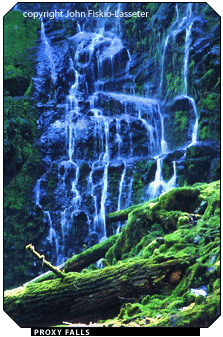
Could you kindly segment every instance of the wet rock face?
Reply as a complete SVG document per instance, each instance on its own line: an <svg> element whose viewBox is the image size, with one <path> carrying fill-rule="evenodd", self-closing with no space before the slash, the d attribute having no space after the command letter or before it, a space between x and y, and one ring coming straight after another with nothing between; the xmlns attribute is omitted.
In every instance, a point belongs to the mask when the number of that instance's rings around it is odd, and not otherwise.
<svg viewBox="0 0 223 337"><path fill-rule="evenodd" d="M41 151L49 170L41 178L39 189L39 203L44 210L49 213L46 219L46 228L51 222L58 240L56 247L54 239L49 242L50 235L43 243L48 251L54 256L53 261L58 264L63 257L80 252L84 244L88 246L96 243L106 235L111 235L119 230L119 226L106 226L105 219L105 214L130 205L134 202L143 201L143 184L147 184L152 181L155 173L155 165L151 166L148 162L154 163L154 159L139 159L155 154L160 149L161 125L159 107L157 101L128 95L99 93L88 97L89 105L83 100L86 94L86 88L82 84L82 75L76 71L71 71L64 75L64 83L71 80L72 73L74 82L70 87L68 95L66 85L64 95L66 104L61 104L62 95L60 90L58 98L59 103L40 105L41 116L39 122L39 126L43 131L40 141ZM77 62L83 61L81 55ZM52 253L56 248L57 256ZM64 84L59 78L59 85ZM138 187L136 181L140 182ZM56 167L53 163L57 163Z"/></svg>
<svg viewBox="0 0 223 337"><path fill-rule="evenodd" d="M194 107L192 103L191 98L185 95L181 95L176 97L170 105L168 111L168 118L166 118L167 131L166 134L169 146L172 150L182 148L187 144L190 144L192 132L193 132L193 124L194 126L196 115L195 117Z"/></svg>
<svg viewBox="0 0 223 337"><path fill-rule="evenodd" d="M41 39L38 46L38 59L37 72L38 76L35 80L36 95L39 100L39 129L41 133L39 143L42 157L46 167L45 176L41 177L39 202L44 211L49 211L55 232L58 238L58 264L68 253L81 251L83 244L91 245L119 231L121 226L106 225L106 214L159 195L175 186L213 179L218 174L217 162L211 166L210 162L217 156L207 147L197 146L198 136L198 124L207 127L207 107L201 115L197 108L192 89L193 81L191 71L193 64L189 66L190 52L193 56L193 61L204 62L206 49L210 47L207 58L217 67L218 48L209 46L204 36L198 37L198 31L203 34L205 23L203 18L199 19L190 4L182 6L179 11L176 5L162 4L157 10L151 22L140 23L136 20L123 25L122 20L95 20L67 21L66 25L58 21L50 24L44 21L41 30ZM149 32L154 30L161 36L161 27L170 27L168 35L156 41L156 35L150 36ZM118 4L111 4L111 11L115 9ZM135 46L131 44L133 38L138 42ZM200 74L200 68L196 67L195 71ZM153 48L158 54L154 57ZM142 36L136 36L140 31ZM214 32L209 35L215 37ZM202 170L198 169L202 164Z"/></svg>

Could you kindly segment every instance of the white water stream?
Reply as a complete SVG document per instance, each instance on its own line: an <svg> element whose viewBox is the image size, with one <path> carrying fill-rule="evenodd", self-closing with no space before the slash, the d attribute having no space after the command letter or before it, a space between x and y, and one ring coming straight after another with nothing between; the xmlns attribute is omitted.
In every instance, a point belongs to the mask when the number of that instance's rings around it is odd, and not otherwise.
<svg viewBox="0 0 223 337"><path fill-rule="evenodd" d="M134 170L131 178L128 173L133 161L138 156L142 158L156 158L156 171L154 180L148 185L148 193L150 198L154 198L176 186L177 182L177 162L173 160L173 174L169 181L163 181L163 162L169 151L167 142L165 138L165 112L161 107L161 103L155 99L137 96L135 94L134 84L135 78L130 79L134 86L128 92L132 92L132 95L118 92L112 92L118 74L120 55L125 55L125 62L123 62L123 73L128 77L132 60L130 52L123 44L119 33L122 28L118 19L114 30L108 32L104 21L92 32L84 31L84 25L77 22L77 33L70 40L75 46L72 58L69 54L68 70L74 74L74 80L66 94L66 113L62 122L54 120L54 128L63 129L66 140L66 146L64 150L66 157L59 163L59 167L64 167L66 172L60 174L61 189L66 190L65 196L70 195L69 204L59 209L60 221L56 224L52 213L44 209L44 213L49 225L48 242L54 246L56 254L62 256L58 263L62 262L67 255L68 248L73 234L74 220L75 216L81 212L85 212L87 207L83 202L86 193L91 204L91 214L86 217L89 224L89 233L97 233L99 242L106 239L108 235L106 225L106 215L109 207L110 185L110 169L114 163L118 167L123 163L124 167L117 185L118 197L115 204L118 211L123 207L134 201L133 194ZM188 99L194 112L195 120L193 127L190 146L196 144L198 137L198 114L195 102L191 97L187 96L189 55L191 46L193 25L192 16L192 4L188 4L183 17L175 4L176 18L164 40L161 64L160 83L160 91L164 90L166 58L168 54L170 41L176 37L178 33L185 31L185 38L184 55L182 67L182 82L184 86L184 94ZM51 79L55 83L57 79L57 74L51 44L46 37L44 25L42 21L41 26L42 43L50 65ZM89 158L76 154L77 147L81 139L85 140L90 132L92 132L92 152ZM83 162L90 167L86 177L86 191L83 191L80 181L81 169ZM35 187L36 205L43 207L40 202L42 182L40 177ZM89 67L94 63L94 81L91 88L86 75ZM83 103L90 106L90 110L80 111ZM140 142L140 131L143 141L141 145L142 149L137 148L137 142ZM72 179L67 182L68 171L72 171ZM83 126L83 131L78 130L77 122ZM121 10L120 4L117 4L117 11ZM117 234L120 230L121 224L118 224ZM112 83L111 87L106 87L107 83ZM110 78L105 78L108 71ZM89 124L91 129L87 130Z"/></svg>

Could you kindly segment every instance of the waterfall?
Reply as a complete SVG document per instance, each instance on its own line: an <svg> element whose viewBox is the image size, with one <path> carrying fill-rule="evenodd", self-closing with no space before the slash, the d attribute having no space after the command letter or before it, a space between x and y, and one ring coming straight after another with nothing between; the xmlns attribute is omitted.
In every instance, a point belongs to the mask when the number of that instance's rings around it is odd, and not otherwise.
<svg viewBox="0 0 223 337"><path fill-rule="evenodd" d="M165 58L167 46L169 42L171 37L174 39L184 28L186 33L185 36L184 54L183 67L183 76L184 90L186 95L187 93L187 84L188 62L191 43L191 34L193 23L192 21L191 23L192 9L192 3L188 3L187 7L186 8L186 16L182 17L182 19L179 19L179 17L178 4L175 5L176 15L176 19L170 28L170 33L166 36L164 44L161 67L161 78L159 87L161 92L162 90L164 72ZM177 28L174 27L177 26Z"/></svg>
<svg viewBox="0 0 223 337"><path fill-rule="evenodd" d="M74 150L74 139L75 141L74 134L74 125L73 120L74 114L78 115L78 100L76 96L79 83L79 74L75 69L75 81L74 83L71 87L68 98L68 102L66 108L67 108L66 121L66 128L68 143L68 151L69 161L73 162L72 161L73 154Z"/></svg>
<svg viewBox="0 0 223 337"><path fill-rule="evenodd" d="M187 81L188 63L189 53L190 49L191 39L191 33L193 22L192 22L186 30L185 44L184 61L184 68L183 75L184 73L184 78L185 94L187 94Z"/></svg>
<svg viewBox="0 0 223 337"><path fill-rule="evenodd" d="M72 184L72 189L71 189L74 194L74 197L72 201L73 204L75 209L77 209L81 202L81 197L77 189L77 186L79 178L79 168L77 165L76 170L76 175L75 179Z"/></svg>
<svg viewBox="0 0 223 337"><path fill-rule="evenodd" d="M102 241L106 239L107 237L106 225L106 221L105 214L106 216L105 207L105 202L107 198L108 179L108 167L109 163L106 163L104 171L103 180L103 187L101 201L101 207L99 215L99 222L101 226L102 237L100 241Z"/></svg>
<svg viewBox="0 0 223 337"><path fill-rule="evenodd" d="M49 233L47 239L52 246L55 246L56 255L58 258L59 250L59 244L57 235L52 223L51 216L49 211L44 211L44 214L47 218L49 225L50 229L49 227Z"/></svg>
<svg viewBox="0 0 223 337"><path fill-rule="evenodd" d="M48 176L38 180L35 187L35 204L42 208L49 227L47 233L48 243L52 245L58 264L73 253L79 253L86 241L89 246L105 239L110 235L120 232L121 224L115 229L105 222L108 213L118 211L135 203L154 198L176 186L177 182L177 160L172 160L172 166L173 174L166 182L164 168L165 159L170 152L165 132L168 116L161 100L139 96L136 90L138 82L137 73L132 69L136 61L123 41L120 33L122 20L111 18L103 18L103 20L96 20L92 28L89 20L74 22L77 33L66 40L66 52L59 50L62 56L59 66L61 73L58 79L62 93L58 100L52 108L47 107L44 116L47 125L45 133L44 154L46 162L50 156L49 172L50 186L47 185ZM165 94L166 72L170 69L166 59L178 34L186 32L183 51L182 76L185 91L187 91L188 64L192 38L192 5L188 4L183 14L175 3L175 19L162 40L162 58L160 62L159 93ZM46 37L43 21L41 25L42 47L47 58L52 80L56 84L57 74L53 57L58 49L53 49L55 41ZM154 181L149 176L150 185L142 187L142 196L138 197L135 188L140 170L145 168L146 161L156 166ZM195 116L190 145L197 143L198 123L198 114L194 100L188 97ZM121 4L111 3L104 5L104 10L115 10L118 14L121 10ZM51 194L52 202L45 197L53 184L53 190ZM49 118L52 110L53 118Z"/></svg>
<svg viewBox="0 0 223 337"><path fill-rule="evenodd" d="M161 73L160 88L160 90L162 90L163 78L164 66L165 62L165 58L166 50L170 36L171 35L168 35L165 40L163 53L162 58Z"/></svg>
<svg viewBox="0 0 223 337"><path fill-rule="evenodd" d="M168 191L175 187L176 187L177 174L176 173L176 163L177 162L173 161L173 168L174 172L172 177L171 177L169 181L165 182L163 178L162 171L162 164L163 160L162 158L158 158L157 161L157 167L154 181L149 184L148 193L149 197L152 199L158 197L160 194Z"/></svg>
<svg viewBox="0 0 223 337"><path fill-rule="evenodd" d="M119 190L118 203L117 211L120 211L121 209L121 202L122 190L125 177L126 171L126 163L127 162L123 161L124 165L124 167L121 177L119 186Z"/></svg>
<svg viewBox="0 0 223 337"><path fill-rule="evenodd" d="M189 97L188 98L193 108L195 116L195 121L192 132L192 140L190 144L188 145L190 146L194 145L197 141L198 135L198 114L196 104L193 98Z"/></svg>
<svg viewBox="0 0 223 337"><path fill-rule="evenodd" d="M117 13L118 19L116 24L117 34L119 34L121 30L120 21L120 17L119 17L121 9L121 3L118 3L117 9Z"/></svg>
<svg viewBox="0 0 223 337"><path fill-rule="evenodd" d="M81 27L78 21L77 24L77 30L79 34L81 31Z"/></svg>
<svg viewBox="0 0 223 337"><path fill-rule="evenodd" d="M36 205L39 205L37 206L42 207L40 204L40 194L41 188L40 190L41 179L38 179L35 187L36 197L36 202L35 200Z"/></svg>
<svg viewBox="0 0 223 337"><path fill-rule="evenodd" d="M195 121L192 127L191 137L191 141L189 145L185 146L185 150L188 147L193 145L196 144L198 137L198 125L199 119L196 104L193 98L186 95L180 95L176 97L175 100L183 99L187 99L189 103L191 109L192 108L194 113L195 119Z"/></svg>
<svg viewBox="0 0 223 337"><path fill-rule="evenodd" d="M132 201L132 187L134 179L134 178L133 176L130 180L128 187L127 185L128 189L128 195L127 199L128 205L131 205Z"/></svg>
<svg viewBox="0 0 223 337"><path fill-rule="evenodd" d="M121 150L121 146L122 140L120 134L120 122L118 118L116 118L116 141L118 144L118 158L120 158Z"/></svg>
<svg viewBox="0 0 223 337"><path fill-rule="evenodd" d="M170 180L170 181L166 183L163 178L162 172L162 168L163 158L165 155L169 153L168 148L167 141L166 143L164 132L164 118L162 114L161 113L159 104L157 104L157 108L161 123L161 154L157 157L156 158L156 170L155 177L154 181L150 183L148 188L148 192L147 192L150 198L154 198L158 196L162 193L167 191L172 188L176 186L176 166L175 162L173 162L174 172L173 176Z"/></svg>
<svg viewBox="0 0 223 337"><path fill-rule="evenodd" d="M61 225L62 241L61 250L62 250L61 252L63 256L65 255L65 251L64 250L66 243L65 239L67 238L65 237L69 235L69 231L70 227L66 217L66 208L65 210L61 212Z"/></svg>
<svg viewBox="0 0 223 337"><path fill-rule="evenodd" d="M166 189L169 190L175 187L176 187L177 174L176 173L176 161L173 161L173 168L174 172L172 177L171 178L167 183L166 185Z"/></svg>
<svg viewBox="0 0 223 337"><path fill-rule="evenodd" d="M104 121L105 141L105 151L103 159L103 163L105 164L104 170L103 181L103 186L101 200L101 207L99 215L99 220L101 224L102 235L102 239L100 240L105 240L103 239L107 238L106 223L106 217L105 219L106 214L105 207L105 203L107 198L108 180L108 170L110 154L109 153L109 139L108 141L109 135L109 125L108 121Z"/></svg>
<svg viewBox="0 0 223 337"><path fill-rule="evenodd" d="M164 130L164 118L160 111L160 107L158 103L157 105L158 111L160 117L161 123L161 154L165 154L169 152L168 150L168 146L166 140L165 141Z"/></svg>
<svg viewBox="0 0 223 337"><path fill-rule="evenodd" d="M129 61L127 63L125 71L127 74L129 73L131 61L131 55L128 49L127 48L127 52Z"/></svg>
<svg viewBox="0 0 223 337"><path fill-rule="evenodd" d="M113 62L113 55L110 56L111 62L111 79L112 83L114 79L114 71L113 67L114 69Z"/></svg>
<svg viewBox="0 0 223 337"><path fill-rule="evenodd" d="M145 127L147 131L147 136L148 140L147 145L148 143L148 155L150 152L150 144L155 145L155 143L153 135L153 127L146 122L146 120L141 117L141 113L139 108L138 115L138 116L142 123Z"/></svg>
<svg viewBox="0 0 223 337"><path fill-rule="evenodd" d="M183 96L188 99L190 103L193 108L195 116L195 122L193 126L192 133L192 138L191 142L188 147L193 145L197 142L198 128L198 115L196 106L195 102L193 98L187 96L188 82L188 69L189 55L191 44L191 35L192 31L193 21L191 23L192 11L192 3L188 3L186 10L186 15L180 19L179 18L178 4L175 5L176 19L172 25L168 34L165 39L162 59L161 70L160 90L162 90L163 81L166 50L168 44L171 37L175 38L184 28L185 30L184 59L183 60L183 80L185 95ZM161 156L157 158L157 167L155 176L155 180L149 184L148 193L149 197L153 198L157 196L161 193L166 191L176 186L177 179L176 168L176 163L177 162L173 161L173 167L174 173L171 179L167 182L163 181L162 173L162 169L163 155L168 154L168 147L167 143L164 138L164 119L163 115L159 111L161 122Z"/></svg>
<svg viewBox="0 0 223 337"><path fill-rule="evenodd" d="M54 61L52 55L51 48L45 34L45 26L43 21L41 21L41 38L45 48L45 53L49 61L51 72L51 78L54 84L56 84L55 83L57 79L57 73L56 73Z"/></svg>
<svg viewBox="0 0 223 337"><path fill-rule="evenodd" d="M179 12L178 7L178 3L176 3L175 8L177 19L178 21L179 17Z"/></svg>
<svg viewBox="0 0 223 337"><path fill-rule="evenodd" d="M158 158L157 161L157 167L155 175L155 179L154 181L150 183L148 191L150 198L154 198L161 194L164 188L165 184L163 180L162 171L162 158Z"/></svg>
<svg viewBox="0 0 223 337"><path fill-rule="evenodd" d="M120 211L121 209L121 201L123 186L124 181L126 173L126 163L127 162L123 161L124 165L124 167L121 177L119 186L119 190L118 201L117 211ZM121 226L121 222L119 220L118 225L116 232L118 234L120 231Z"/></svg>
<svg viewBox="0 0 223 337"><path fill-rule="evenodd" d="M190 19L192 15L192 3L188 3L186 13L188 24L186 28L185 42L184 59L184 66L183 77L184 81L185 93L187 96L187 82L188 64L189 55L191 43L191 34L193 23L194 22L190 22Z"/></svg>

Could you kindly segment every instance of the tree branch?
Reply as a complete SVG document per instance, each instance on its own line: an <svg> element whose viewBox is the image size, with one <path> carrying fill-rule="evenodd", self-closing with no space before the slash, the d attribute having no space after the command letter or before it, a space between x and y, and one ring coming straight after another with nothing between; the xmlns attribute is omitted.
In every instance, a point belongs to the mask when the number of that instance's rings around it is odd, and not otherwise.
<svg viewBox="0 0 223 337"><path fill-rule="evenodd" d="M62 278L63 278L67 275L66 274L62 272L51 264L51 263L45 260L45 256L44 255L40 255L36 250L35 252L35 247L31 244L30 244L26 246L26 250L32 253L37 259L41 260L43 264L45 264L46 267L53 272L58 276Z"/></svg>

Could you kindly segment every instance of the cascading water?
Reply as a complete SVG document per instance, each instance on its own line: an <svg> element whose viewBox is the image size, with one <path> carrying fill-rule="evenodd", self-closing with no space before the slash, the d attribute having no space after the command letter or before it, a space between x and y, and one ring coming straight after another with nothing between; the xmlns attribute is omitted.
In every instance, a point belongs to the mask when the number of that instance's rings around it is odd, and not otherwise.
<svg viewBox="0 0 223 337"><path fill-rule="evenodd" d="M186 148L196 144L197 143L198 135L198 121L199 119L196 104L193 98L186 95L180 95L176 97L175 100L184 99L186 99L189 103L190 108L192 108L194 114L195 120L194 124L192 128L191 135L191 142L185 148L186 150Z"/></svg>
<svg viewBox="0 0 223 337"><path fill-rule="evenodd" d="M192 136L192 140L190 144L188 145L191 146L193 145L196 144L198 136L198 114L196 104L193 98L189 97L189 99L193 108L195 116L195 122L193 127Z"/></svg>
<svg viewBox="0 0 223 337"><path fill-rule="evenodd" d="M44 211L44 215L46 216L50 227L49 232L47 239L47 241L48 239L50 244L55 246L57 257L59 253L59 244L57 235L55 229L54 230L51 218L50 213L49 211Z"/></svg>
<svg viewBox="0 0 223 337"><path fill-rule="evenodd" d="M196 105L194 99L188 96L187 95L187 89L188 65L189 55L191 44L191 35L192 31L193 21L191 21L192 13L192 3L189 3L186 8L186 15L181 20L179 17L178 5L176 3L175 11L176 9L176 21L172 25L170 32L167 36L165 40L162 61L161 67L161 71L160 90L162 90L164 72L165 58L167 46L171 37L174 38L185 28L185 43L183 63L183 76L184 90L186 94L181 96L188 99L193 109L195 116L195 122L192 131L191 142L186 148L196 144L198 136L198 115ZM165 183L163 179L162 172L162 164L164 155L169 153L168 147L166 142L164 138L164 118L160 113L161 123L161 134L162 132L161 141L161 156L157 160L157 167L154 181L150 183L148 190L149 198L154 198L163 193L176 186L177 179L176 170L176 163L177 162L173 161L173 170L174 172L172 177L169 181Z"/></svg>
<svg viewBox="0 0 223 337"><path fill-rule="evenodd" d="M118 201L117 211L120 211L121 209L121 201L123 186L124 181L126 173L126 163L127 162L123 161L124 165L124 167L121 177L119 186L119 190ZM122 223L118 222L118 226L116 232L118 234L120 232L121 224Z"/></svg>
<svg viewBox="0 0 223 337"><path fill-rule="evenodd" d="M123 223L119 223L116 229L107 228L106 219L107 213L121 210L121 208L130 206L135 200L135 187L137 179L137 165L143 167L142 160L147 159L156 167L155 178L146 185L144 191L144 200L154 198L176 186L177 182L177 162L173 159L172 164L173 175L168 181L164 181L163 168L163 162L170 151L165 136L165 116L159 100L145 97L136 96L134 86L135 77L129 76L133 60L129 50L125 46L120 36L121 26L120 21L111 20L107 26L104 18L93 32L88 29L84 30L85 24L77 22L77 33L68 39L69 48L64 56L65 63L67 67L61 80L67 91L64 100L57 104L53 122L48 127L48 131L42 137L46 139L51 129L51 135L61 146L60 152L55 150L54 157L48 165L49 173L42 176L37 182L35 189L36 205L42 208L49 227L47 242L57 264L62 263L69 255L82 251L83 244L91 245L105 239L110 235L119 232ZM184 61L182 65L185 88L187 87L187 74L189 53L191 44L192 22L192 6L187 5L187 15L181 18L176 5L176 19L164 41L163 57L161 63L160 91L164 90L166 66L165 58L168 52L168 46L171 40L175 38L179 32L186 30ZM52 45L47 39L43 21L42 23L42 42L48 57L52 80L56 83L59 71L53 61ZM58 170L49 183L54 186L54 197L55 205L48 206L46 181L53 170ZM198 114L194 100L187 96L193 110L196 120L193 128L191 145L197 141L198 123ZM124 94L124 86L122 91L115 89L119 79L130 84L127 92L132 94ZM49 161L50 153L47 147L45 161ZM118 12L122 9L120 4L113 4Z"/></svg>
<svg viewBox="0 0 223 337"><path fill-rule="evenodd" d="M164 47L163 55L162 58L161 73L160 88L160 90L162 90L163 78L164 67L165 57L166 50L170 36L171 35L168 35L165 40Z"/></svg>
<svg viewBox="0 0 223 337"><path fill-rule="evenodd" d="M184 78L185 94L187 94L187 80L188 66L188 62L190 47L191 41L190 39L191 33L193 22L188 25L190 26L186 28L185 46L184 66Z"/></svg>
<svg viewBox="0 0 223 337"><path fill-rule="evenodd" d="M41 209L40 200L40 195L41 187L40 189L41 179L39 179L39 181L38 179L35 187L36 199L36 201L35 202L37 206L39 206Z"/></svg>
<svg viewBox="0 0 223 337"><path fill-rule="evenodd" d="M55 83L57 79L57 75L54 62L52 55L51 49L47 37L46 39L45 30L44 22L42 20L41 22L41 37L43 45L44 45L45 53L49 61L51 73L51 78L54 84L56 84Z"/></svg>

